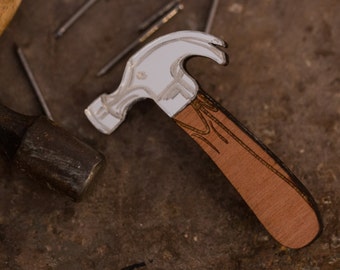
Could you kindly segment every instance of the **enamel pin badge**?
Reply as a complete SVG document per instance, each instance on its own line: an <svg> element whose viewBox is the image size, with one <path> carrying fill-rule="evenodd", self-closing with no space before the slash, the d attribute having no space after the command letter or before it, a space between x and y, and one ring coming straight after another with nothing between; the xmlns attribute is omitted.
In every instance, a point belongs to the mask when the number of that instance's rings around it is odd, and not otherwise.
<svg viewBox="0 0 340 270"><path fill-rule="evenodd" d="M137 101L148 98L153 99L164 112L170 117L206 152L236 189L270 234L281 244L290 248L302 248L314 240L321 230L321 223L314 200L304 186L274 154L225 109L200 88L197 83L184 69L183 63L189 56L201 56L210 58L220 64L227 64L227 55L219 48L226 46L224 41L207 33L192 31L179 31L158 38L142 48L129 59L121 82L117 89L111 94L103 94L93 101L85 111L87 118L101 133L110 134L123 122L130 107Z"/></svg>

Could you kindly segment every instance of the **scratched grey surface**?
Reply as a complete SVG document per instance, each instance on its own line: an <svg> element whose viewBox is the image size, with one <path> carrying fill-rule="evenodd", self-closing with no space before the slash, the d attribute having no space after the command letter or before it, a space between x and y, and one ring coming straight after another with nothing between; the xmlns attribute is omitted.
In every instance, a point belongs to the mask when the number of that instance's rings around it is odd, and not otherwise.
<svg viewBox="0 0 340 270"><path fill-rule="evenodd" d="M124 66L123 61L104 77L96 78L95 74L104 63L137 37L137 25L168 1L159 1L99 1L59 40L54 40L53 31L84 1L80 0L25 0L10 26L0 38L0 102L22 113L37 114L41 111L14 52L13 43L19 44L24 50L55 118L60 124L104 153L107 159L107 165L97 184L81 203L76 203L28 179L0 160L0 269L119 269L144 262L146 266L141 269L340 269L339 209L340 205L340 74L340 3L335 0L315 1L266 1L221 1L211 32L229 42L230 66L222 67L210 60L195 58L189 61L187 68L205 90L244 123L260 138L298 175L314 196L319 206L324 224L324 232L313 244L300 250L290 250L282 247L269 236L232 187L205 154L163 113L149 100L135 105L124 124L111 137L100 134L88 123L82 111L100 93L113 91L120 81ZM186 0L184 10L154 36L185 29L203 30L211 0Z"/></svg>

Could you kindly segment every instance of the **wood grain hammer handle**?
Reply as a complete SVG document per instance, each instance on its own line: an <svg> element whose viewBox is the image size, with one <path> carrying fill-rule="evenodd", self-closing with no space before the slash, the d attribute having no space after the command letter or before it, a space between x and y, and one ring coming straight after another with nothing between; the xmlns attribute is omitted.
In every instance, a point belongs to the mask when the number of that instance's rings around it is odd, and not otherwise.
<svg viewBox="0 0 340 270"><path fill-rule="evenodd" d="M1 0L0 3L0 35L1 35L13 17L19 6L21 2L21 0Z"/></svg>
<svg viewBox="0 0 340 270"><path fill-rule="evenodd" d="M314 201L306 189L272 152L260 142L227 111L223 108L203 91L199 91L198 95L194 101L174 117L176 123L198 143L217 165L247 203L260 221L273 237L283 245L292 248L301 248L314 240L321 230L321 225Z"/></svg>

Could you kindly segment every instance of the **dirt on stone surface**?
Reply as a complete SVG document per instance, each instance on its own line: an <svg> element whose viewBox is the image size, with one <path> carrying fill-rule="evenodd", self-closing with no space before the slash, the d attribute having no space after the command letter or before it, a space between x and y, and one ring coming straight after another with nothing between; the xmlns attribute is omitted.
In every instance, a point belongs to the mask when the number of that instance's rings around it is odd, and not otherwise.
<svg viewBox="0 0 340 270"><path fill-rule="evenodd" d="M340 237L339 233L340 183L340 2L336 0L281 1L271 0L249 1L244 0L219 2L211 33L225 40L229 45L230 65L223 67L210 60L196 57L188 61L186 68L205 90L242 122L275 153L279 156L300 179L313 195L321 213L324 229L319 238L307 247L297 250L287 249L271 238L237 193L210 159L182 130L151 101L147 100L135 104L122 126L110 136L104 135L94 129L83 114L83 110L100 94L116 89L121 79L127 57L103 77L97 78L96 73L110 58L116 55L137 38L139 24L168 2L152 0L98 1L60 39L54 39L55 30L85 1L81 0L25 0L10 25L0 38L0 102L21 113L33 115L43 113L15 53L14 43L23 49L55 119L59 124L106 155L107 165L96 184L80 203L76 203L27 178L4 160L0 160L0 269L292 269L316 270L340 269ZM184 9L149 39L178 30L204 30L212 0L184 0Z"/></svg>

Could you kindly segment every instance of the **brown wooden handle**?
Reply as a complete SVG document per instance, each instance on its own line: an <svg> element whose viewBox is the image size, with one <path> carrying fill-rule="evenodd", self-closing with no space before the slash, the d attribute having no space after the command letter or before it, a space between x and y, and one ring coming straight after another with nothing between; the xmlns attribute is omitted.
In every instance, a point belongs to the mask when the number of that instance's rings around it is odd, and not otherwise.
<svg viewBox="0 0 340 270"><path fill-rule="evenodd" d="M260 142L227 111L201 90L195 100L183 110L174 117L176 123L186 131L203 149L213 160L240 194L261 222L273 237L283 245L292 248L301 248L314 240L321 230L321 224L314 201L306 189L272 152Z"/></svg>
<svg viewBox="0 0 340 270"><path fill-rule="evenodd" d="M1 0L0 3L0 36L11 20L18 8L21 2L21 0Z"/></svg>

